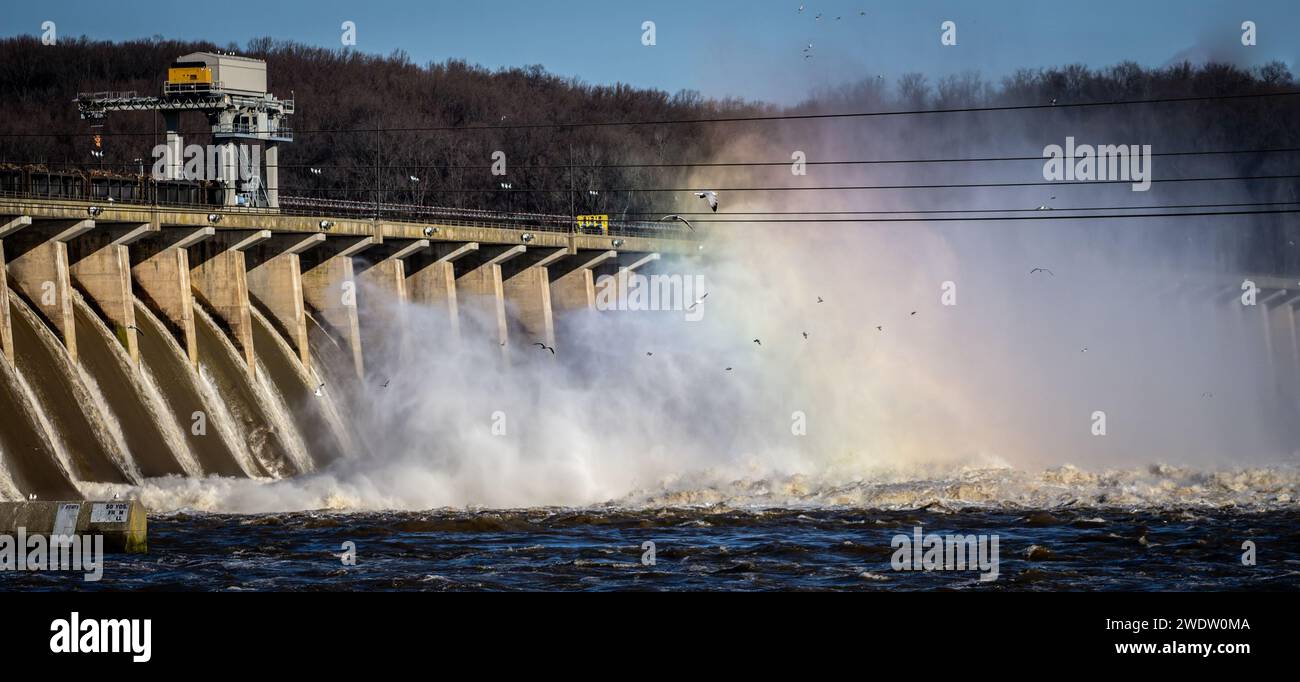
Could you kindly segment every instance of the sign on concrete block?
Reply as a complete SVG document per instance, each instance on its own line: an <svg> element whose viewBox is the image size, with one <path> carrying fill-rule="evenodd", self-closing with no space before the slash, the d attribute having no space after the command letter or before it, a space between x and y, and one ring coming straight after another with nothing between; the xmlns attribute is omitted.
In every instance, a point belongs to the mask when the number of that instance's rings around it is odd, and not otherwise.
<svg viewBox="0 0 1300 682"><path fill-rule="evenodd" d="M55 537L63 536L68 537L76 535L77 523L81 509L81 503L65 503L60 505L56 515L54 526L51 535Z"/></svg>
<svg viewBox="0 0 1300 682"><path fill-rule="evenodd" d="M94 503L92 507L91 523L125 523L128 519L130 504L129 502L114 502L110 503Z"/></svg>

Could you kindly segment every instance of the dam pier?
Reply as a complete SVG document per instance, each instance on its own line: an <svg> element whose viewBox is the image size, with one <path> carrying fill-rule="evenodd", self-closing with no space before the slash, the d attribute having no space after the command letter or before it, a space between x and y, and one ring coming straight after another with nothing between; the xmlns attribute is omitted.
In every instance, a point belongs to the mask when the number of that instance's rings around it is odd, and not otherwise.
<svg viewBox="0 0 1300 682"><path fill-rule="evenodd" d="M132 484L153 475L291 477L342 455L349 447L337 415L304 398L322 386L386 380L403 360L439 352L443 343L492 344L508 364L512 348L563 344L561 319L595 312L595 282L601 275L677 267L700 252L699 242L671 230L638 234L607 230L594 234L547 225L477 219L393 220L269 208L186 207L24 197L0 197L0 324L6 427L0 430L0 498L82 500L82 483ZM407 320L412 306L423 306L441 320L439 339L412 330ZM333 431L333 442L319 451L313 438L286 435L285 420L309 422L299 432ZM214 440L191 437L210 430L222 435ZM239 403L229 411L213 403Z"/></svg>

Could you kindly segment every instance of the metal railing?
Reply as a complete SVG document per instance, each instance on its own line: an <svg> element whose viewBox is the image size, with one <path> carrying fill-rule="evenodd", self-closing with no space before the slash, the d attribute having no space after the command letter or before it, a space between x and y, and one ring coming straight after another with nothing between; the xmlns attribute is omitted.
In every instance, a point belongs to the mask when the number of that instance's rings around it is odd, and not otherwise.
<svg viewBox="0 0 1300 682"><path fill-rule="evenodd" d="M178 82L166 81L163 85L163 95L170 95L199 94L206 94L223 90L223 83L219 81L205 82Z"/></svg>
<svg viewBox="0 0 1300 682"><path fill-rule="evenodd" d="M130 199L119 200L96 192L97 186L92 186L88 197L85 186L60 184L56 192L53 185L47 185L44 192L15 191L8 187L0 189L0 199L39 199L82 202L88 204L104 202L99 208L129 209L149 212L160 210L207 212L222 214L306 217L324 217L363 220L374 219L374 203L289 196L280 197L280 207L237 206L169 201L150 201L150 197L158 194L159 187L149 182L142 189L144 195L137 202ZM611 221L608 233L581 231L571 216L552 214L526 213L515 214L476 209L395 204L381 204L382 219L397 222L435 222L439 225L615 237L637 237L682 240L695 240L697 235L682 228L679 224Z"/></svg>

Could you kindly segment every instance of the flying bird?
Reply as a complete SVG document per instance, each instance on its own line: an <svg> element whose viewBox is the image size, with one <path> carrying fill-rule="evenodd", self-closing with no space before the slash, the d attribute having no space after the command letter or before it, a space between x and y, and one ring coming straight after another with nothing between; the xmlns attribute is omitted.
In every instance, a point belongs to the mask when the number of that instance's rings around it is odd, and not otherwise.
<svg viewBox="0 0 1300 682"><path fill-rule="evenodd" d="M719 198L717 192L711 191L705 191L703 192L696 192L695 196L699 198L707 200L713 212L717 213L719 202Z"/></svg>
<svg viewBox="0 0 1300 682"><path fill-rule="evenodd" d="M879 332L883 332L883 326L877 326L876 328Z"/></svg>
<svg viewBox="0 0 1300 682"><path fill-rule="evenodd" d="M671 214L665 216L660 219L660 222L669 221L680 221L693 231L695 231L695 229L691 223L685 218L676 214Z"/></svg>
<svg viewBox="0 0 1300 682"><path fill-rule="evenodd" d="M692 310L701 303L707 298L709 294L705 293L697 299L689 306L687 308L688 311Z"/></svg>
<svg viewBox="0 0 1300 682"><path fill-rule="evenodd" d="M543 343L538 342L538 343L531 344L536 347L539 347L544 350L549 350L554 356L555 352L553 347L548 346Z"/></svg>
<svg viewBox="0 0 1300 682"><path fill-rule="evenodd" d="M649 357L651 357L653 356L653 352L648 352L645 354Z"/></svg>
<svg viewBox="0 0 1300 682"><path fill-rule="evenodd" d="M822 297L818 296L817 299L817 303L820 304L824 302L824 300Z"/></svg>
<svg viewBox="0 0 1300 682"><path fill-rule="evenodd" d="M732 367L728 367L724 369L728 372L734 371Z"/></svg>
<svg viewBox="0 0 1300 682"><path fill-rule="evenodd" d="M1040 267L1035 267L1028 273L1032 275L1041 272L1045 272L1050 275L1054 277L1054 273L1049 269L1044 268Z"/></svg>
<svg viewBox="0 0 1300 682"><path fill-rule="evenodd" d="M387 388L391 382L391 378L386 378L384 382L382 383L381 387L383 388Z"/></svg>
<svg viewBox="0 0 1300 682"><path fill-rule="evenodd" d="M762 343L761 344L761 340L756 338L752 342L761 347Z"/></svg>
<svg viewBox="0 0 1300 682"><path fill-rule="evenodd" d="M323 397L323 388L325 387L325 383L322 383L315 389L314 393L316 397Z"/></svg>
<svg viewBox="0 0 1300 682"><path fill-rule="evenodd" d="M806 340L809 338L809 334L805 331L806 332L802 332L802 335L805 340Z"/></svg>

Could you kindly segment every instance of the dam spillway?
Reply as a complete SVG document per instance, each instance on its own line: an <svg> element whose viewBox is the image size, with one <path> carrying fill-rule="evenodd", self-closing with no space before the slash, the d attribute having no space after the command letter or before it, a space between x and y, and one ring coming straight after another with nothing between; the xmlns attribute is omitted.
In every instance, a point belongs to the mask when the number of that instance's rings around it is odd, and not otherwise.
<svg viewBox="0 0 1300 682"><path fill-rule="evenodd" d="M595 311L595 278L651 268L668 271L700 253L699 242L671 230L641 234L590 234L515 223L499 226L486 221L406 221L286 214L276 210L188 210L180 207L3 197L0 207L0 348L4 357L0 371L0 499L81 499L81 484L133 484L158 476L284 478L316 470L342 458L363 456L367 446L353 437L349 416L371 408L361 388L399 374L404 364L457 343L497 347L491 355L508 366L516 349L557 344L557 321ZM407 318L413 305L437 312L438 329L412 329Z"/></svg>

